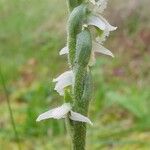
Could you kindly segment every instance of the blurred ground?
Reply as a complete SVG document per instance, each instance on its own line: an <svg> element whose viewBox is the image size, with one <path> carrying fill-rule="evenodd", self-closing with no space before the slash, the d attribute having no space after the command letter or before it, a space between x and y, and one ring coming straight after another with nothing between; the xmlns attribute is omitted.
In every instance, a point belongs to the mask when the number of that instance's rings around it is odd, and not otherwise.
<svg viewBox="0 0 150 150"><path fill-rule="evenodd" d="M39 123L35 122L36 118L40 113L45 111L52 107L62 103L63 101L53 89L52 79L67 69L66 58L58 55L59 50L65 45L66 39L66 30L65 30L67 14L67 9L64 1L54 0L29 0L0 0L0 64L6 83L20 140L22 150L41 150L70 149L69 140L67 136L63 120L61 121L50 120ZM118 30L112 34L104 45L114 52L115 60L103 55L97 56L96 66L93 70L94 90L93 98L90 109L90 119L94 122L94 126L88 128L87 141L87 150L97 150L101 149L108 150L149 150L150 148L150 66L149 55L150 57L150 35L149 0L143 0L123 1L115 0L110 2L106 11L106 17L114 25L118 26ZM0 121L0 150L17 150L17 146L9 115L4 91L2 86L0 86L0 112L1 116ZM0 85L2 84L0 79Z"/></svg>

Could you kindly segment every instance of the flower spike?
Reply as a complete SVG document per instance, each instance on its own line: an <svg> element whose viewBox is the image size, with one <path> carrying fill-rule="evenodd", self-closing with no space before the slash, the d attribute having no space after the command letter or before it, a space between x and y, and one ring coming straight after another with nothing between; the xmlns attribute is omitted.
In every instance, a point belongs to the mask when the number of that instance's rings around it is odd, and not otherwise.
<svg viewBox="0 0 150 150"><path fill-rule="evenodd" d="M63 73L52 81L56 83L54 89L62 96L64 96L64 104L39 115L36 121L40 121L51 118L56 119L65 119L68 129L71 134L73 145L73 149L85 149L86 138L86 130L85 123L92 125L94 125L88 117L83 115L88 114L89 107L91 99L92 94L92 80L91 67L96 63L95 53L99 53L114 57L113 53L109 50L103 46L103 43L109 35L110 32L115 30L118 28L113 26L102 16L102 12L106 9L108 0L67 0L69 8L69 17L67 23L67 43L65 47L60 50L59 55L68 54L68 63L71 70L67 71ZM91 25L96 29L96 33L94 33L94 41L93 38L92 30L90 30Z"/></svg>

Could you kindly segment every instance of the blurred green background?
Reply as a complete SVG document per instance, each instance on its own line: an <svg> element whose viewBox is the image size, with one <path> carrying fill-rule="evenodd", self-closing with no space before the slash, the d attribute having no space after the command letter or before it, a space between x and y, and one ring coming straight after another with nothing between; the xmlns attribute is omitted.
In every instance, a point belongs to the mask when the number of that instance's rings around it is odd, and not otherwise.
<svg viewBox="0 0 150 150"><path fill-rule="evenodd" d="M0 65L8 92L21 147L22 150L54 150L58 149L65 150L70 150L70 143L69 138L66 134L65 124L63 120L49 120L38 123L35 120L40 113L48 110L48 109L63 103L63 98L58 95L54 90L54 85L51 80L68 69L67 61L65 56L61 57L58 54L59 50L66 44L66 24L68 13L66 4L64 0L0 0ZM111 24L118 26L118 30L112 33L104 45L114 53L115 59L102 55L97 56L97 61L96 65L93 69L93 74L94 90L93 99L90 106L90 119L94 122L94 126L88 126L87 141L87 150L150 150L150 45L150 25L149 12L150 0L128 0L124 1L116 0L112 0L109 4L105 14ZM1 77L0 79L0 150L17 150L18 147L11 122L5 94L2 84Z"/></svg>

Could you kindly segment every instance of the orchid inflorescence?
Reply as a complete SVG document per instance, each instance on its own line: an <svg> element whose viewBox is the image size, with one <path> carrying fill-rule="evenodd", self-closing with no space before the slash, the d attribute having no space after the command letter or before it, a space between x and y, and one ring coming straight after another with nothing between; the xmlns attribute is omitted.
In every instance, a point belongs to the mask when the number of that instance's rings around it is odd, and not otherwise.
<svg viewBox="0 0 150 150"><path fill-rule="evenodd" d="M45 119L52 118L57 119L66 118L67 125L70 126L70 130L73 143L73 150L84 150L85 148L86 127L86 123L93 124L87 116L89 105L91 98L92 85L91 68L95 63L95 53L99 53L107 55L114 57L111 51L104 47L103 43L109 35L110 31L116 30L116 27L110 25L106 19L102 17L102 14L107 5L107 0L89 0L88 2L85 0L67 0L70 12L70 14L67 25L67 43L65 47L60 50L59 54L61 55L68 54L68 61L70 69L59 76L52 81L56 82L55 89L61 96L64 96L65 103L61 106L50 110L40 115L37 119L38 122ZM96 29L94 35L91 34L91 28L93 27Z"/></svg>

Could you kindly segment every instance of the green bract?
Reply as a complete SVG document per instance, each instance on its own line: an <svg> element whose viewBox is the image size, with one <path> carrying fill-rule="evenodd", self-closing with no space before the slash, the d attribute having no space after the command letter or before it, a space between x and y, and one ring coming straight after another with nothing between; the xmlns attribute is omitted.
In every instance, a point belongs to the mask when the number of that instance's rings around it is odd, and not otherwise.
<svg viewBox="0 0 150 150"><path fill-rule="evenodd" d="M76 43L76 39L77 35L82 29L82 24L83 24L86 17L86 11L87 9L85 4L81 4L81 5L75 8L74 9L71 13L69 18L68 21L67 29L68 35L67 39L68 45L67 43L69 50L69 60L71 65L73 66L74 62L75 55Z"/></svg>
<svg viewBox="0 0 150 150"><path fill-rule="evenodd" d="M83 67L86 67L88 64L90 59L92 48L92 40L90 31L86 28L82 31L82 32L78 34L77 39L76 46L76 50L75 63Z"/></svg>

